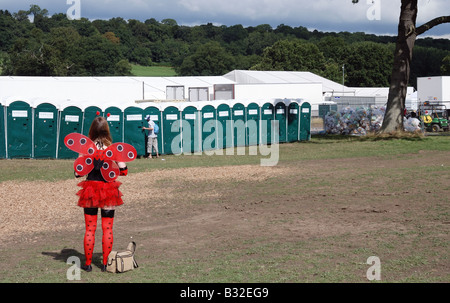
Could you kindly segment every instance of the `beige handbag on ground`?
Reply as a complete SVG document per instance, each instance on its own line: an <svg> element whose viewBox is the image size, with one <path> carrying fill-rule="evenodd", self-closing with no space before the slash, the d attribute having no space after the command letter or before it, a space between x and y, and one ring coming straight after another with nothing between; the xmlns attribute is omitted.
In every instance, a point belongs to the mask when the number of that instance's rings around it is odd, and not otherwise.
<svg viewBox="0 0 450 303"><path fill-rule="evenodd" d="M134 242L130 242L127 247L126 251L120 252L115 251L111 251L108 257L108 261L106 271L114 273L122 273L133 269L138 267L135 257L136 243Z"/></svg>

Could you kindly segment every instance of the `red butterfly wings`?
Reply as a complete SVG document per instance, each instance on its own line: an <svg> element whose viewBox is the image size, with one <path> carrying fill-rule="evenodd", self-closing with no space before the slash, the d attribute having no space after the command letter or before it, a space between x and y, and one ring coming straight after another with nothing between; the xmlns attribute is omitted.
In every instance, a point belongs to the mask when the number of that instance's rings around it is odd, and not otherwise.
<svg viewBox="0 0 450 303"><path fill-rule="evenodd" d="M93 155L97 149L95 143L89 138L81 134L77 133L71 133L66 136L64 140L65 145L70 149L80 154L89 155Z"/></svg>
<svg viewBox="0 0 450 303"><path fill-rule="evenodd" d="M132 145L125 143L115 143L111 145L104 150L99 150L91 139L79 133L72 133L65 136L64 143L69 149L82 155L75 160L74 165L74 169L79 176L84 176L91 172L94 168L96 163L100 163L101 167L99 168L104 179L108 182L114 181L119 175L120 171L115 161L120 162L129 162L134 160L138 154Z"/></svg>
<svg viewBox="0 0 450 303"><path fill-rule="evenodd" d="M120 172L119 168L116 163L110 160L104 160L102 165L101 170L102 175L105 180L105 181L109 182L113 181L118 177Z"/></svg>
<svg viewBox="0 0 450 303"><path fill-rule="evenodd" d="M108 159L120 162L126 162L133 161L136 157L137 153L135 149L132 145L124 143L114 143L104 150L104 154L106 159Z"/></svg>
<svg viewBox="0 0 450 303"><path fill-rule="evenodd" d="M78 175L83 176L87 175L94 167L94 158L91 156L81 156L76 159L74 163L74 169Z"/></svg>

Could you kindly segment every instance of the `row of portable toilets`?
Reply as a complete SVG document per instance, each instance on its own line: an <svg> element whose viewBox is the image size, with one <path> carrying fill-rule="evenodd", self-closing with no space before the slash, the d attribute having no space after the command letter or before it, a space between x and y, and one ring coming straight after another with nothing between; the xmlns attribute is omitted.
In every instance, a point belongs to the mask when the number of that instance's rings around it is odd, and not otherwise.
<svg viewBox="0 0 450 303"><path fill-rule="evenodd" d="M43 103L33 107L23 101L14 101L6 106L0 105L0 158L52 158L63 159L74 158L78 156L63 144L65 135L74 132L81 133L87 136L91 122L98 115L106 117L109 123L113 141L129 143L135 147L139 156L146 155L146 134L142 127L148 126L145 116L150 115L153 121L159 125L158 141L160 154L171 154L200 152L208 150L240 146L248 146L278 142L306 141L310 139L311 105L307 102L249 103L245 105L241 103L213 105L205 105L200 108L186 104L182 107L175 105L163 107L154 105L148 107L130 106L124 109L113 106L103 110L99 107L93 105L83 109L76 106L70 106L60 110L50 103Z"/></svg>

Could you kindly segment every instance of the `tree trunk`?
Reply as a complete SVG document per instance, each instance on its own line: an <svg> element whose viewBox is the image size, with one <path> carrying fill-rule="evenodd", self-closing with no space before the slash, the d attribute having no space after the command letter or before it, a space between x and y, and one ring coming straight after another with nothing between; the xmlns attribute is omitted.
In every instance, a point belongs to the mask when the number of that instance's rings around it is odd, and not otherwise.
<svg viewBox="0 0 450 303"><path fill-rule="evenodd" d="M381 130L382 133L392 133L398 131L404 131L403 124L403 119L405 107L405 102L410 72L410 64L412 59L413 49L417 35L416 32L416 20L418 9L417 4L418 0L402 0L400 18L398 28L398 34L394 56L393 68L390 81L390 86L386 111Z"/></svg>

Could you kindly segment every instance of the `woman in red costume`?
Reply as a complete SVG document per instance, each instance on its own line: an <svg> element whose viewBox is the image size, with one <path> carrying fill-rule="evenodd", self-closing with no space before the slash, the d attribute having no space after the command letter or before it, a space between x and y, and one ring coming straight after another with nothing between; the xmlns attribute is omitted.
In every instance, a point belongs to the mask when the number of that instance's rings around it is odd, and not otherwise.
<svg viewBox="0 0 450 303"><path fill-rule="evenodd" d="M66 146L80 154L74 165L74 173L77 178L87 174L87 179L77 184L82 188L76 193L79 197L78 206L83 207L85 220L84 250L86 259L85 263L81 268L89 273L92 269L92 259L95 242L95 234L97 227L97 220L98 210L100 207L101 213L102 241L103 257L102 271L106 271L108 256L112 249L113 243L113 225L115 210L116 207L123 204L122 194L118 187L122 184L114 179L119 175L127 175L127 166L125 162L117 161L117 159L128 161L133 161L136 155L134 148L130 145L123 143L117 143L113 145L108 123L104 117L97 116L93 121L90 127L88 138L80 134L71 134L67 136L65 140ZM123 152L123 146L128 146L125 152L127 157L117 156L118 151ZM113 151L117 154L112 156Z"/></svg>

